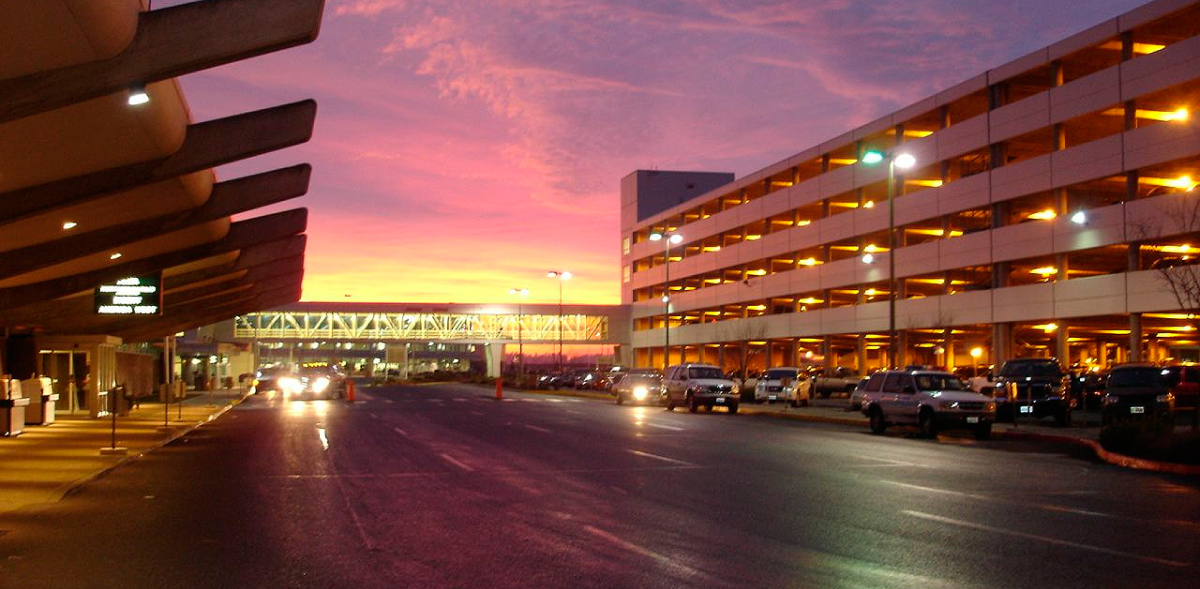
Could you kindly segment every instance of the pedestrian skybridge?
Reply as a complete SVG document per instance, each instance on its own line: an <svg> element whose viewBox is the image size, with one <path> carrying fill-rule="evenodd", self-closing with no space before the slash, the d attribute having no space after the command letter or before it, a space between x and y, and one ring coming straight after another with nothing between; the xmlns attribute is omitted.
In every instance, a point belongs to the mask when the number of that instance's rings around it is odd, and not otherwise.
<svg viewBox="0 0 1200 589"><path fill-rule="evenodd" d="M583 344L628 344L628 307L595 305L566 305L561 308L557 305L476 304L330 303L308 302L293 304L273 310L238 316L234 322L234 337L239 340L375 342L433 342L478 343L507 342Z"/></svg>

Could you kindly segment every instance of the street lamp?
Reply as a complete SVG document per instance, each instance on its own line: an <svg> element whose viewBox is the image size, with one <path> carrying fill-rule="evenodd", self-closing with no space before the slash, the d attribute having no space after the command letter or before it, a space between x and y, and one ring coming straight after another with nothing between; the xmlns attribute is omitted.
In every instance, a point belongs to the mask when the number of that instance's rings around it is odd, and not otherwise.
<svg viewBox="0 0 1200 589"><path fill-rule="evenodd" d="M558 270L547 271L547 278L558 279L559 283L558 323L558 333L559 337L558 348L558 372L562 373L563 364L563 282L571 279L572 275L570 272Z"/></svg>
<svg viewBox="0 0 1200 589"><path fill-rule="evenodd" d="M519 349L518 353L519 363L519 376L523 379L525 372L523 349L523 317L522 298L528 295L529 292L527 288L524 287L520 288L510 288L509 295L519 295L518 302L518 312L517 316L518 322L518 335Z"/></svg>
<svg viewBox="0 0 1200 589"><path fill-rule="evenodd" d="M970 354L974 360L973 363L973 376L978 377L978 368L979 360L983 353L983 349L980 347L975 347L970 350Z"/></svg>
<svg viewBox="0 0 1200 589"><path fill-rule="evenodd" d="M873 165L886 161L888 166L887 188L888 208L888 251L889 321L888 348L889 366L895 367L897 354L896 329L895 323L896 317L895 308L896 300L895 259L896 240L895 231L894 202L896 190L895 172L896 168L909 169L916 165L915 157L907 153L886 153L872 150L863 154L861 160L864 164ZM875 257L869 253L863 256L863 263L873 263Z"/></svg>
<svg viewBox="0 0 1200 589"><path fill-rule="evenodd" d="M669 344L670 288L669 269L671 244L680 244L683 240L683 236L678 233L667 233L654 232L649 235L650 241L664 241L664 292L662 299L664 306L664 339L663 374L665 375L669 365Z"/></svg>

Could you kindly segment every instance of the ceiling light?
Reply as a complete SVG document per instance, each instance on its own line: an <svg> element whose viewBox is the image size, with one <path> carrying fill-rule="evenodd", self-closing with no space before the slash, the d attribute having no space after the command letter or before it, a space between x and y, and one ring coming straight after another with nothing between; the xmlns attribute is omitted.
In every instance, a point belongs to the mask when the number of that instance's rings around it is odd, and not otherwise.
<svg viewBox="0 0 1200 589"><path fill-rule="evenodd" d="M1058 268L1051 266L1046 266L1044 267L1040 267L1030 270L1030 273L1037 275L1043 276L1047 276L1054 275L1058 273Z"/></svg>
<svg viewBox="0 0 1200 589"><path fill-rule="evenodd" d="M114 260L118 259L123 256L122 255L119 251L110 255L110 260Z"/></svg>
<svg viewBox="0 0 1200 589"><path fill-rule="evenodd" d="M873 254L869 253L862 256L862 262L866 264L872 264L875 260Z"/></svg>
<svg viewBox="0 0 1200 589"><path fill-rule="evenodd" d="M141 105L149 102L149 97L145 90L145 86L139 84L130 88L126 103L131 106Z"/></svg>
<svg viewBox="0 0 1200 589"><path fill-rule="evenodd" d="M67 221L62 224L62 229L65 230L69 230L75 228L77 225L77 223L73 221Z"/></svg>
<svg viewBox="0 0 1200 589"><path fill-rule="evenodd" d="M1070 217L1070 221L1078 225L1082 225L1086 224L1087 220L1086 214L1082 211L1078 211Z"/></svg>
<svg viewBox="0 0 1200 589"><path fill-rule="evenodd" d="M1038 220L1049 220L1053 219L1057 217L1057 213L1052 209L1045 209L1028 215L1027 219Z"/></svg>

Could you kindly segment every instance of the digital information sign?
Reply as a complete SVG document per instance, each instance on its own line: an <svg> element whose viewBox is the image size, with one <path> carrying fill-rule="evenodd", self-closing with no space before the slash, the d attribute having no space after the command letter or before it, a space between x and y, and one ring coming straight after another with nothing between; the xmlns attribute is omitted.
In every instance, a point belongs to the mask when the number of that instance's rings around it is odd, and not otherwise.
<svg viewBox="0 0 1200 589"><path fill-rule="evenodd" d="M98 286L95 292L95 310L97 314L110 315L158 315L161 311L161 275L142 277L130 277L119 280L115 283Z"/></svg>

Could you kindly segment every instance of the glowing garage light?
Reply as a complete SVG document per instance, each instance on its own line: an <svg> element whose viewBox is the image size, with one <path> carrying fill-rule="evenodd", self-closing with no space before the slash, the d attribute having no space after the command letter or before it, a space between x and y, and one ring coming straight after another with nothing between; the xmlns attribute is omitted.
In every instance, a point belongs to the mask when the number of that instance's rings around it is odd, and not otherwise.
<svg viewBox="0 0 1200 589"><path fill-rule="evenodd" d="M127 104L131 106L135 106L148 103L150 99L145 89L144 85L138 85L131 87L127 99Z"/></svg>
<svg viewBox="0 0 1200 589"><path fill-rule="evenodd" d="M1087 220L1086 214L1082 211L1078 211L1070 217L1071 222L1075 224L1080 225L1086 224Z"/></svg>
<svg viewBox="0 0 1200 589"><path fill-rule="evenodd" d="M874 244L867 244L869 245L865 246L864 251L868 253L873 253L877 251L878 251L878 247Z"/></svg>
<svg viewBox="0 0 1200 589"><path fill-rule="evenodd" d="M1051 266L1046 266L1044 267L1040 267L1030 270L1030 273L1041 276L1047 276L1054 275L1058 273L1058 268Z"/></svg>
<svg viewBox="0 0 1200 589"><path fill-rule="evenodd" d="M802 259L798 260L797 263L804 266L814 266L818 264L817 260L812 257Z"/></svg>
<svg viewBox="0 0 1200 589"><path fill-rule="evenodd" d="M916 158L910 154L902 153L894 157L894 164L897 168L906 169L912 168L916 163Z"/></svg>
<svg viewBox="0 0 1200 589"><path fill-rule="evenodd" d="M1056 218L1057 214L1054 210L1050 209L1045 209L1028 215L1027 219L1038 220L1050 220Z"/></svg>
<svg viewBox="0 0 1200 589"><path fill-rule="evenodd" d="M109 257L110 260L114 260L118 259L122 257L122 254L119 252L118 252L111 254Z"/></svg>
<svg viewBox="0 0 1200 589"><path fill-rule="evenodd" d="M75 228L77 225L77 223L73 221L67 221L62 224L62 229L65 230L69 230Z"/></svg>
<svg viewBox="0 0 1200 589"><path fill-rule="evenodd" d="M866 264L873 264L875 260L873 254L869 253L862 256L862 262Z"/></svg>
<svg viewBox="0 0 1200 589"><path fill-rule="evenodd" d="M875 204L874 201L867 201L863 204L863 208L869 209L874 208Z"/></svg>

